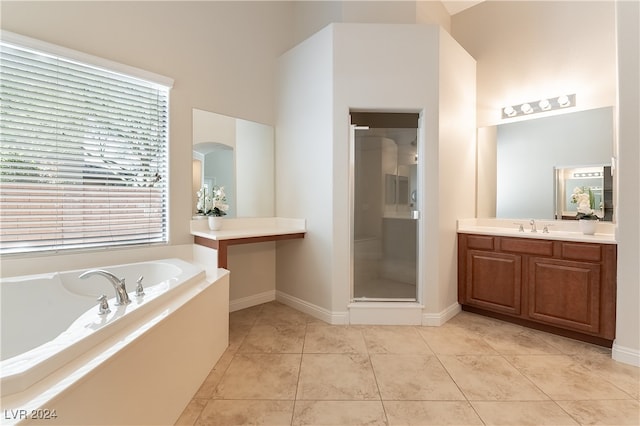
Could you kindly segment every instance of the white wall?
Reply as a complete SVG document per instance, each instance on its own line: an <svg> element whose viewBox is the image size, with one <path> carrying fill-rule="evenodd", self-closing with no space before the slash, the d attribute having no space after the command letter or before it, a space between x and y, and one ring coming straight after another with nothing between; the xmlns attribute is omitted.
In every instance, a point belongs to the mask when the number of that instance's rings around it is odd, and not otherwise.
<svg viewBox="0 0 640 426"><path fill-rule="evenodd" d="M439 104L438 115L439 137L439 177L437 186L439 210L438 224L439 288L439 305L429 309L428 314L435 315L434 325L447 320L449 315L453 315L451 307L457 305L457 219L471 216L475 213L476 147L476 61L447 33L440 29L439 34L440 45L439 56ZM427 189L435 191L435 187L427 180ZM427 233L427 242L434 238ZM427 265L426 274L430 272Z"/></svg>
<svg viewBox="0 0 640 426"><path fill-rule="evenodd" d="M230 312L274 300L276 293L276 242L271 242L258 243L232 246L228 247L228 268L231 272L229 293L230 307Z"/></svg>
<svg viewBox="0 0 640 426"><path fill-rule="evenodd" d="M334 187L334 199L333 214L336 219L333 231L333 239L335 250L332 261L334 267L332 303L333 310L345 310L350 298L350 246L351 242L350 223L351 211L349 199L349 110L365 110L397 112L417 112L422 114L423 128L419 130L418 153L425 152L424 161L426 170L438 170L437 142L438 138L438 28L434 26L379 24L362 25L336 24L335 62L333 160L333 181L344 183ZM438 212L424 212L424 218L419 226L420 236L428 233L433 237L437 232L431 233L427 226L431 224L437 228ZM423 194L437 190L438 175L427 182L422 174L422 193L417 196L421 211L426 208ZM419 278L421 282L426 279L432 284L437 283L437 267L424 266L429 276ZM437 264L438 255L429 257L424 245L420 245L420 258ZM425 302L437 304L434 297L425 294ZM434 149L437 155L428 155Z"/></svg>
<svg viewBox="0 0 640 426"><path fill-rule="evenodd" d="M617 19L618 65L619 90L618 101L618 179L617 186L618 194L616 206L618 213L618 278L616 338L614 343L613 354L614 359L640 366L640 265L638 261L640 257L640 167L640 125L638 119L640 115L640 34L640 4L636 2L616 2Z"/></svg>
<svg viewBox="0 0 640 426"><path fill-rule="evenodd" d="M480 127L477 132L477 161L476 165L477 169L476 196L477 200L476 213L475 217L482 218L492 218L496 216L496 191L497 179L496 175L497 169L496 159L497 153L497 126Z"/></svg>
<svg viewBox="0 0 640 426"><path fill-rule="evenodd" d="M294 8L295 22L294 39L297 44L331 23L381 23L404 24L436 24L442 26L445 30L450 31L451 25L451 18L442 3L437 0L427 1L423 0L415 1L392 0L358 1L331 1L327 0L315 1L297 1Z"/></svg>
<svg viewBox="0 0 640 426"><path fill-rule="evenodd" d="M371 110L422 113L422 126L419 137L419 152L424 153L425 172L418 175L424 187L418 197L424 216L421 227L421 260L425 261L423 280L427 288L424 299L427 312L437 314L456 303L455 242L455 222L458 215L473 215L475 199L472 195L475 181L474 61L442 30L435 26L418 25L334 24L322 30L283 56L280 89L283 96L279 106L276 176L278 191L276 207L279 215L299 215L307 218L308 232L303 244L277 245L277 290L319 307L337 320L342 319L350 299L350 253L351 235L349 125L349 110Z"/></svg>
<svg viewBox="0 0 640 426"><path fill-rule="evenodd" d="M306 219L307 232L304 240L283 241L277 244L277 290L330 312L331 306L331 285L334 266L332 260L334 248L333 239L333 202L334 180L332 175L333 101L333 33L330 27L317 33L283 55L279 60L278 91L280 95L277 108L278 118L276 128L276 213L282 217L300 217Z"/></svg>
<svg viewBox="0 0 640 426"><path fill-rule="evenodd" d="M477 61L478 109L478 126L483 127L501 122L501 107L564 94L576 93L578 109L588 109L615 105L616 97L615 18L614 14L615 2L611 1L486 1L452 16L452 35Z"/></svg>

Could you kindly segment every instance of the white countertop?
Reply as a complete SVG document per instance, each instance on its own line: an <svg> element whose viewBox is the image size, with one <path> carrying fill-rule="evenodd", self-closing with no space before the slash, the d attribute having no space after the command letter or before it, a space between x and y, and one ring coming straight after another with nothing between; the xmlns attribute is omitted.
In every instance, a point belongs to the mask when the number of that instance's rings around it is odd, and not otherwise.
<svg viewBox="0 0 640 426"><path fill-rule="evenodd" d="M531 232L530 219L511 219L479 218L477 219L458 219L457 232L462 233L500 236L526 238L580 242L602 243L609 244L618 244L615 237L616 227L612 222L598 222L595 235L584 235L580 230L578 221L535 219L537 232ZM523 224L524 232L519 231L519 224ZM543 232L544 226L548 227L548 233Z"/></svg>
<svg viewBox="0 0 640 426"><path fill-rule="evenodd" d="M208 226L208 221L206 217L201 219L192 220L190 225L191 231L191 235L198 236L214 240L223 240L258 237L282 235L303 233L306 232L306 223L305 219L284 218L275 217L265 218L223 218L224 223L222 229L215 231L210 230Z"/></svg>

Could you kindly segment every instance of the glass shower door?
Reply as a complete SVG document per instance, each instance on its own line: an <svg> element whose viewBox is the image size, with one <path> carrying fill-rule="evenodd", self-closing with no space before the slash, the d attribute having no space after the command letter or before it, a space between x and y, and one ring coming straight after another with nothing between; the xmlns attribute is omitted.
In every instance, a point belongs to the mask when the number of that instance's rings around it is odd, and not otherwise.
<svg viewBox="0 0 640 426"><path fill-rule="evenodd" d="M371 128L361 129L356 127L352 138L353 168L353 264L353 301L417 301L418 262L418 247L417 236L419 215L417 211L418 178L417 128Z"/></svg>

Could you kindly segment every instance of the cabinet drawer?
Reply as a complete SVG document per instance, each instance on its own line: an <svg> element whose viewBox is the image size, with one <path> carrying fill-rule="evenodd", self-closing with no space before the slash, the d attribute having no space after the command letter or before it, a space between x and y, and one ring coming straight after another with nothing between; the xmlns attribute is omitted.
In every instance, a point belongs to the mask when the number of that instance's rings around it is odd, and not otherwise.
<svg viewBox="0 0 640 426"><path fill-rule="evenodd" d="M500 242L500 249L503 251L527 254L547 256L553 256L553 242L546 240L535 240L520 238L502 238Z"/></svg>
<svg viewBox="0 0 640 426"><path fill-rule="evenodd" d="M494 250L494 237L488 236L469 235L467 238L467 247L470 249L475 249Z"/></svg>
<svg viewBox="0 0 640 426"><path fill-rule="evenodd" d="M566 259L591 261L600 262L601 260L601 249L600 245L589 244L581 243L570 243L566 242L562 244L562 257Z"/></svg>

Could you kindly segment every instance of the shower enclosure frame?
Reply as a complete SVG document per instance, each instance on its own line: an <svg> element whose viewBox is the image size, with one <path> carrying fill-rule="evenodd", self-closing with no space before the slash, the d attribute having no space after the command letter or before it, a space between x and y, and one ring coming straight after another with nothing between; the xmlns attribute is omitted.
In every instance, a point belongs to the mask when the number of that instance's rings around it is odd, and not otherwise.
<svg viewBox="0 0 640 426"><path fill-rule="evenodd" d="M425 152L424 145L425 138L423 125L424 121L422 110L415 109L397 110L386 110L366 111L350 110L350 113L362 112L409 113L418 115L418 124L416 130L416 149L418 158L416 170L417 177L416 200L413 210L418 217L411 220L416 220L416 242L417 246L416 261L416 286L415 299L393 298L355 298L355 291L355 186L356 135L356 130L367 129L369 126L360 126L356 124L350 124L349 129L349 222L350 247L349 251L350 255L349 267L350 304L354 306L373 305L396 306L413 307L423 307L423 301L425 274L421 258L425 245L423 236L424 232L424 214L425 209L424 182L425 173L424 168L425 161L420 160L421 154Z"/></svg>

